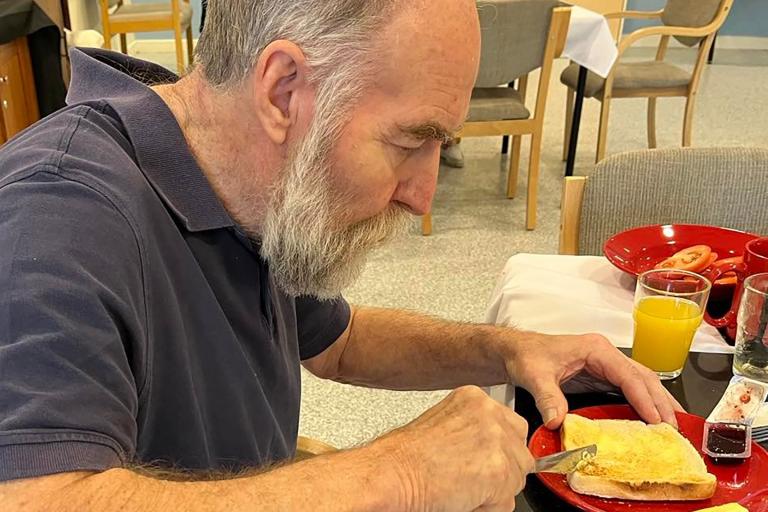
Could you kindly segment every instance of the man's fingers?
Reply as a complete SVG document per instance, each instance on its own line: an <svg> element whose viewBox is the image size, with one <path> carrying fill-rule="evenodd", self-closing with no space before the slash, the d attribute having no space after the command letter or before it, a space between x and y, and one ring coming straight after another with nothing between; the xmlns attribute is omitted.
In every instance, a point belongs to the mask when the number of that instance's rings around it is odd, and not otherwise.
<svg viewBox="0 0 768 512"><path fill-rule="evenodd" d="M535 462L533 457L526 445L524 441L518 440L507 443L503 448L506 457L510 465L510 471L507 476L507 481L503 486L512 493L512 496L519 494L525 486L526 480L526 476L534 471L535 467Z"/></svg>
<svg viewBox="0 0 768 512"><path fill-rule="evenodd" d="M653 399L660 414L662 421L671 425L677 427L677 420L675 415L675 411L685 412L680 404L662 384L659 378L654 372L643 367L638 363L634 363L646 377L646 382L649 392Z"/></svg>
<svg viewBox="0 0 768 512"><path fill-rule="evenodd" d="M680 404L662 384L657 375L650 370L630 359L622 356L627 364L621 365L614 365L606 363L605 373L607 378L619 385L628 402L633 406L641 417L646 421L654 424L662 421L671 425L677 427L676 411L684 413L684 409Z"/></svg>
<svg viewBox="0 0 768 512"><path fill-rule="evenodd" d="M654 424L662 422L662 417L651 394L642 369L631 360L618 352L619 357L611 358L601 361L602 371L607 379L620 387L625 397L643 419L648 422Z"/></svg>
<svg viewBox="0 0 768 512"><path fill-rule="evenodd" d="M518 438L524 442L526 442L529 430L529 426L526 420L514 412L514 410L506 406L501 405L503 417L505 422Z"/></svg>
<svg viewBox="0 0 768 512"><path fill-rule="evenodd" d="M667 392L668 397L672 403L673 409L677 412L687 412L686 410L674 396L665 388L666 394Z"/></svg>
<svg viewBox="0 0 768 512"><path fill-rule="evenodd" d="M525 443L512 445L512 449L514 453L515 460L522 476L522 480L520 483L520 487L517 491L516 494L521 491L525 484L525 477L534 471L535 467L535 462L534 458L527 447Z"/></svg>
<svg viewBox="0 0 768 512"><path fill-rule="evenodd" d="M677 423L672 402L669 400L669 396L659 379L656 375L651 372L645 378L648 391L654 403L662 421L677 428Z"/></svg>

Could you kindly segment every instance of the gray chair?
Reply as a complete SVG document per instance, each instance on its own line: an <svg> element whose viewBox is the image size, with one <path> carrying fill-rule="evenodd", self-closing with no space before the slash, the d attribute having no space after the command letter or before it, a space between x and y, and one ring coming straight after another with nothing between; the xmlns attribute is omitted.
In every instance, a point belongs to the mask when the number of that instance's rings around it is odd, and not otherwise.
<svg viewBox="0 0 768 512"><path fill-rule="evenodd" d="M647 134L649 148L656 148L656 105L658 97L686 97L686 104L683 128L682 146L686 147L691 145L693 116L701 75L706 63L708 54L717 32L725 21L734 0L668 0L664 9L652 12L627 11L605 15L609 19L660 19L662 25L639 29L624 37L619 43L619 58L606 80L589 71L585 91L585 97L593 97L602 102L596 157L596 163L605 157L611 100L615 98L648 98ZM671 36L691 48L701 41L695 66L692 73L664 61ZM561 82L568 87L568 92L563 160L566 160L573 115L574 93L578 83L579 66L571 63L561 75ZM651 36L661 36L655 60L640 62L622 62L622 58L627 49L639 40Z"/></svg>
<svg viewBox="0 0 768 512"><path fill-rule="evenodd" d="M565 44L570 16L570 7L560 7L558 0L482 0L477 2L482 34L482 45L479 75L472 96L469 115L459 137L497 136L513 136L512 150L508 174L507 197L513 198L516 194L522 139L523 135L531 135L531 149L529 165L526 227L533 230L536 223L536 206L543 123L553 61L561 54ZM528 74L539 68L541 69L535 109L533 113L525 106ZM423 216L423 234L428 235L432 229L431 214ZM517 89L506 86L516 79L518 83Z"/></svg>
<svg viewBox="0 0 768 512"><path fill-rule="evenodd" d="M678 148L659 150L646 150L615 155L598 164L591 177L574 177L566 178L563 194L560 239L560 254L602 255L602 244L614 234L633 227L656 224L681 223L713 225L743 230L768 235L768 148Z"/></svg>

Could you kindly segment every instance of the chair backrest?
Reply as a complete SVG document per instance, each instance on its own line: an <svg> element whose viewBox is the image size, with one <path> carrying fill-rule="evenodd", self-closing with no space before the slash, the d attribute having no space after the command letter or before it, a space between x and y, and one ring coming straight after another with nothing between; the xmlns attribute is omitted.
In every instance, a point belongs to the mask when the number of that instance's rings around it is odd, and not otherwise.
<svg viewBox="0 0 768 512"><path fill-rule="evenodd" d="M482 44L480 66L476 87L493 87L506 84L542 66L550 25L553 8L559 5L558 0L478 0L477 6L482 32Z"/></svg>
<svg viewBox="0 0 768 512"><path fill-rule="evenodd" d="M729 0L667 0L661 19L664 24L671 26L676 26L697 28L705 26L711 23L716 17L724 5L730 3ZM700 40L700 38L685 37L675 37L679 42L690 47L696 45Z"/></svg>
<svg viewBox="0 0 768 512"><path fill-rule="evenodd" d="M684 148L680 149L648 150L614 155L597 165L584 190L579 227L579 254L602 255L602 245L610 236L627 229L643 225L677 223L702 224L733 228L768 235L768 148Z"/></svg>

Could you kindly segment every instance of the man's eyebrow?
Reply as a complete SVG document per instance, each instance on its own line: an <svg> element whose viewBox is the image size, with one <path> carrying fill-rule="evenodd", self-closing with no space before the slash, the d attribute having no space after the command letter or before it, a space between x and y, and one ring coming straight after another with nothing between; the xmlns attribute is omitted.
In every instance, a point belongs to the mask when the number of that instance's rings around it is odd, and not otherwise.
<svg viewBox="0 0 768 512"><path fill-rule="evenodd" d="M452 142L456 137L456 132L450 130L435 122L431 122L426 124L399 126L402 132L421 140L436 140L444 144Z"/></svg>

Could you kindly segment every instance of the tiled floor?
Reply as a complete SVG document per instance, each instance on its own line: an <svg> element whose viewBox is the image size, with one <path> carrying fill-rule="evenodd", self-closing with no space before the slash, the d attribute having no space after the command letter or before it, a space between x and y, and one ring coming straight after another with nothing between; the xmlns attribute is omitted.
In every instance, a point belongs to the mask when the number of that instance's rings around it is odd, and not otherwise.
<svg viewBox="0 0 768 512"><path fill-rule="evenodd" d="M565 89L555 78L552 85L545 125L539 203L539 226L533 233L524 230L525 173L521 172L520 197L511 201L504 198L506 159L499 156L500 139L466 139L463 143L468 165L463 169L442 169L434 205L435 233L429 238L421 237L415 223L411 234L374 255L362 279L346 295L350 301L357 304L410 309L458 321L482 321L493 284L507 257L518 252L552 253L556 251L560 193L563 168L561 160ZM694 146L742 145L768 145L768 51L756 50L743 51L720 49L714 64L705 70L695 119ZM321 381L305 373L301 433L344 447L356 445L409 421L444 396L444 393L409 393L362 389ZM641 100L618 100L612 109L608 153L645 148L645 101ZM658 142L662 148L681 144L683 99L663 99L659 101ZM589 174L595 151L598 102L586 100L577 165L577 174ZM672 49L669 59L682 64L692 62L694 56L691 50ZM141 56L167 64L173 63L173 55ZM651 50L641 49L632 56L648 59ZM525 169L528 156L524 156L521 169Z"/></svg>

